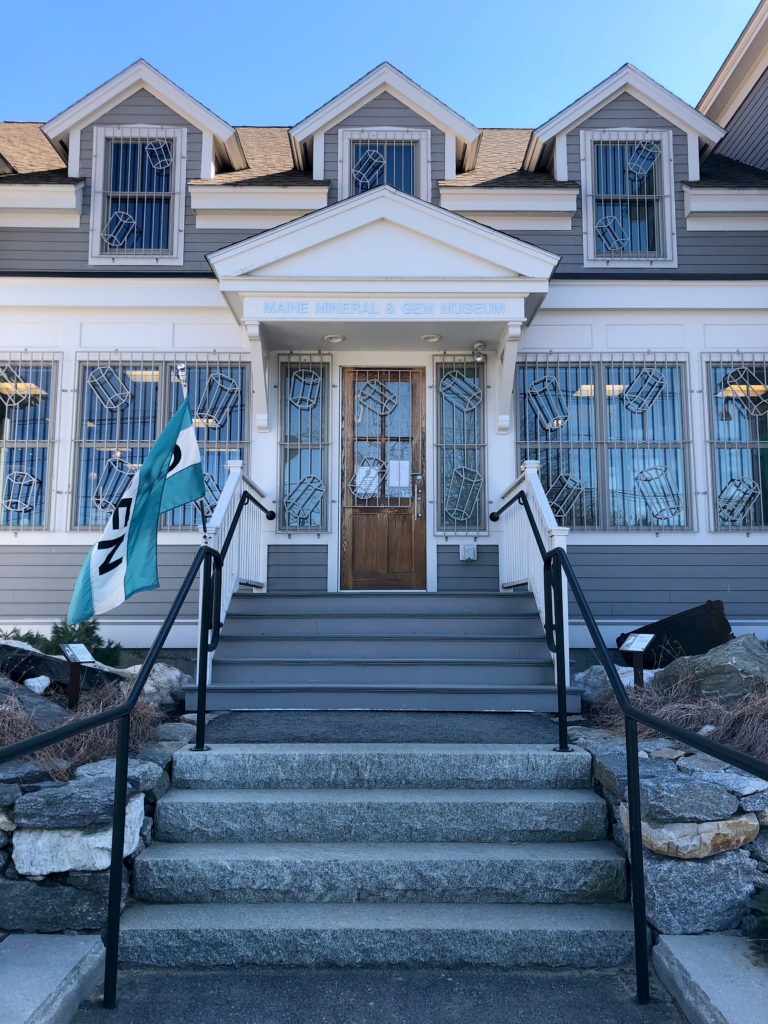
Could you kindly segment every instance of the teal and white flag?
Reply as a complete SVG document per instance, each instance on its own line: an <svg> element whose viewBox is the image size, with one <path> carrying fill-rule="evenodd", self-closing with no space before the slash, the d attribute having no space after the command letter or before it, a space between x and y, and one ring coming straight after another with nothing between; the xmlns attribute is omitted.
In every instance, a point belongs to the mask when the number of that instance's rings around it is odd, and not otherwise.
<svg viewBox="0 0 768 1024"><path fill-rule="evenodd" d="M186 395L181 406L173 416L116 504L101 539L93 546L78 577L68 612L68 623L76 624L116 607L136 593L158 587L157 556L157 533L159 516L166 511L203 497L204 485L201 458L189 407L189 399Z"/></svg>

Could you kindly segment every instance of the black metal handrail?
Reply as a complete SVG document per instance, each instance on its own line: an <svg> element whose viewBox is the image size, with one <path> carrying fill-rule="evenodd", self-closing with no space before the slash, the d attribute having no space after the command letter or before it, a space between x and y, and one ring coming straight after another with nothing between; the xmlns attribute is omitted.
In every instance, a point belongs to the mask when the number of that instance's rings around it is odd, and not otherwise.
<svg viewBox="0 0 768 1024"><path fill-rule="evenodd" d="M554 626L548 636L554 638L556 650L556 675L558 694L558 719L561 751L567 750L567 730L564 615L562 596L562 580L566 579L595 647L599 660L606 672L612 689L624 716L627 766L627 790L629 815L630 873L634 926L637 1001L641 1004L648 1003L650 997L648 943L640 799L639 754L637 727L639 722L672 739L677 740L768 782L768 762L673 724L631 704L566 551L559 546L545 552L525 492L520 492L489 517L495 522L515 502L523 505L543 559L545 595L545 615L554 615Z"/></svg>
<svg viewBox="0 0 768 1024"><path fill-rule="evenodd" d="M276 515L247 492L242 493L221 552L205 544L199 548L148 653L128 696L121 704L78 721L71 722L31 738L0 748L0 764L29 754L111 722L119 722L112 822L112 836L106 934L103 1007L112 1010L116 1005L121 901L131 715L175 621L199 572L201 576L202 597L197 670L197 725L195 750L205 750L205 700L208 672L208 657L218 646L221 624L221 582L223 563L245 506L252 502L271 520Z"/></svg>

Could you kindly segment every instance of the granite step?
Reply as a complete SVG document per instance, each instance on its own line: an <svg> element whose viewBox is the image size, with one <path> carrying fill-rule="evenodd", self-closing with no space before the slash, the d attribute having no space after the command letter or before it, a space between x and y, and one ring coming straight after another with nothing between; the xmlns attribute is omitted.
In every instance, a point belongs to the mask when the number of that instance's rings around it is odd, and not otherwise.
<svg viewBox="0 0 768 1024"><path fill-rule="evenodd" d="M495 744L345 743L269 744L218 744L208 751L179 750L173 758L173 786L182 789L302 789L323 788L403 789L588 788L591 783L591 755L585 750L575 749L565 754L542 744Z"/></svg>
<svg viewBox="0 0 768 1024"><path fill-rule="evenodd" d="M470 965L553 968L615 967L631 963L633 947L633 923L630 909L626 905L460 904L288 904L226 904L192 904L136 905L126 910L121 921L120 960L124 967L194 967L254 965L285 966L427 966L451 968Z"/></svg>
<svg viewBox="0 0 768 1024"><path fill-rule="evenodd" d="M502 844L498 843L303 843L154 843L139 855L134 866L134 892L138 900L159 903L286 903L392 903L609 903L626 899L626 864L613 843L607 842Z"/></svg>
<svg viewBox="0 0 768 1024"><path fill-rule="evenodd" d="M155 830L157 840L176 842L538 842L600 840L607 836L607 804L591 790L476 789L348 790L189 790L173 789L157 803Z"/></svg>

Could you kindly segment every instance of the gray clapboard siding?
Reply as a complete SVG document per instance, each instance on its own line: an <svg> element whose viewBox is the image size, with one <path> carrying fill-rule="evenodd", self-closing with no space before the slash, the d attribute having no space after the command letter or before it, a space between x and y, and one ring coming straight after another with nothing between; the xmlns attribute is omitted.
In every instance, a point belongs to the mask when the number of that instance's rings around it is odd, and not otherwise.
<svg viewBox="0 0 768 1024"><path fill-rule="evenodd" d="M727 134L717 147L716 152L722 155L768 171L768 69L766 69L740 106L727 125Z"/></svg>
<svg viewBox="0 0 768 1024"><path fill-rule="evenodd" d="M362 128L389 127L423 129L431 129L431 160L432 202L439 203L439 191L437 183L445 177L445 137L443 133L387 92L383 92L325 133L325 177L331 182L328 203L338 202L338 128Z"/></svg>
<svg viewBox="0 0 768 1024"><path fill-rule="evenodd" d="M497 545L477 545L477 561L459 561L459 545L439 545L437 549L437 592L499 592L499 550Z"/></svg>
<svg viewBox="0 0 768 1024"><path fill-rule="evenodd" d="M14 623L28 620L59 619L66 615L76 579L89 550L89 545L53 545L20 543L13 546L4 545L0 550L0 622ZM158 550L159 589L137 594L114 611L98 618L105 620L164 619L191 563L198 545L160 546ZM197 588L195 583L180 613L182 618L196 618L198 605Z"/></svg>
<svg viewBox="0 0 768 1024"><path fill-rule="evenodd" d="M328 545L296 544L268 545L267 591L271 593L314 592L327 592L328 567Z"/></svg>
<svg viewBox="0 0 768 1024"><path fill-rule="evenodd" d="M570 545L568 553L594 615L651 621L703 603L707 600L722 600L729 618L768 618L768 545L735 546L724 543L716 546L702 545L682 545L678 547L646 545Z"/></svg>
<svg viewBox="0 0 768 1024"><path fill-rule="evenodd" d="M660 267L656 271L660 276L699 273L710 275L719 273L748 274L768 273L768 250L761 232L688 232L685 223L682 183L688 179L687 137L685 133L632 96L625 92L567 134L568 173L571 180L580 180L580 134L581 130L634 128L673 130L674 192L678 268ZM600 273L612 276L631 275L638 272L629 259L625 264L604 269L583 267L583 240L582 197L579 196L570 232L513 232L517 236L561 256L561 261L554 274ZM642 273L653 272L644 266Z"/></svg>
<svg viewBox="0 0 768 1024"><path fill-rule="evenodd" d="M80 229L24 228L0 228L0 271L90 272L94 274L135 272L142 277L182 271L194 271L213 276L205 255L255 234L253 230L200 230L196 228L189 193L185 197L184 267L167 267L149 264L88 267L89 231L92 191L93 129L95 125L117 125L148 124L187 128L186 178L199 179L201 171L202 133L144 89L139 90L86 127L81 134L80 175L85 178Z"/></svg>

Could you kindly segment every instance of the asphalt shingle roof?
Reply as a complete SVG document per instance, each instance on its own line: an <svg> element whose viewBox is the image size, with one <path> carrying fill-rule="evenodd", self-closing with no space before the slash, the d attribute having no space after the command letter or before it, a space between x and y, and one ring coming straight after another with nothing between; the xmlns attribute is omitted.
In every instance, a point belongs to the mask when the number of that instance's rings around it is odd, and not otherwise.
<svg viewBox="0 0 768 1024"><path fill-rule="evenodd" d="M41 130L42 122L0 122L0 153L19 175L44 171L52 171L65 169L64 162Z"/></svg>

